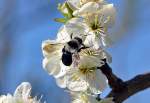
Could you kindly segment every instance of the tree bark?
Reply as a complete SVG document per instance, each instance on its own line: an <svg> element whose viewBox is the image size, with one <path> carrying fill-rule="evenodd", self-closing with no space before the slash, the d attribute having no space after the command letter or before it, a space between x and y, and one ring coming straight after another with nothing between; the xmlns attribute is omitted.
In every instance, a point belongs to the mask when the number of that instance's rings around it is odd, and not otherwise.
<svg viewBox="0 0 150 103"><path fill-rule="evenodd" d="M115 75L112 71L112 70L106 62L104 63L106 64L101 67L98 67L98 69L102 71L103 75L104 73L106 77L107 77L109 85L112 90L111 91L108 95L107 97L113 97L114 102L117 103L121 103L138 92L139 92L146 89L150 88L150 72L145 74L138 75L131 79L127 81L124 81Z"/></svg>

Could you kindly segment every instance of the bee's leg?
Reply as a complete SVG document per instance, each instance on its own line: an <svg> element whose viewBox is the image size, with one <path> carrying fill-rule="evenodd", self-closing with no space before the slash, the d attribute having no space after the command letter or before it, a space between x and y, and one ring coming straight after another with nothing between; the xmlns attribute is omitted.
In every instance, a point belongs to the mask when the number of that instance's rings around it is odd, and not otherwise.
<svg viewBox="0 0 150 103"><path fill-rule="evenodd" d="M66 52L65 51L65 46L62 50L62 53Z"/></svg>
<svg viewBox="0 0 150 103"><path fill-rule="evenodd" d="M86 49L91 47L86 47L83 43L82 46L78 51L79 53L82 49Z"/></svg>

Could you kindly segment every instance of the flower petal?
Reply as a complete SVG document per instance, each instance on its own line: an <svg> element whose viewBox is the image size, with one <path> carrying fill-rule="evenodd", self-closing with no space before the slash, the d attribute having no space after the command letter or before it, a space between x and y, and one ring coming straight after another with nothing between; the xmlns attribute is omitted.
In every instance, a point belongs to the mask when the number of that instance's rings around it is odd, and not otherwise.
<svg viewBox="0 0 150 103"><path fill-rule="evenodd" d="M48 75L52 75L55 76L59 74L61 70L60 64L60 60L59 57L54 56L48 59L46 58L44 58L43 63L43 68L50 74Z"/></svg>
<svg viewBox="0 0 150 103"><path fill-rule="evenodd" d="M67 0L67 2L72 10L76 10L76 9L80 8L80 0Z"/></svg>
<svg viewBox="0 0 150 103"><path fill-rule="evenodd" d="M84 40L84 45L88 47L93 47L94 46L95 36L94 34L89 34L88 36L87 34L85 41Z"/></svg>
<svg viewBox="0 0 150 103"><path fill-rule="evenodd" d="M66 81L66 77L65 76L61 76L63 77L56 78L56 82L59 87L62 88L66 88L66 84L67 86Z"/></svg>
<svg viewBox="0 0 150 103"><path fill-rule="evenodd" d="M68 71L66 76L67 80L66 84L67 82L67 88L72 91L78 92L82 91L86 91L89 85L88 84L86 81L84 76L80 74L80 73L77 68L72 68L72 71L70 68L70 71Z"/></svg>
<svg viewBox="0 0 150 103"><path fill-rule="evenodd" d="M57 39L55 40L61 43L65 43L71 40L71 36L70 38L71 33L70 35L66 30L66 28L64 24L59 30L57 34Z"/></svg>
<svg viewBox="0 0 150 103"><path fill-rule="evenodd" d="M74 18L70 20L65 24L65 25L61 27L57 35L57 41L62 42L60 43L65 43L69 41L74 38L75 37L79 37L83 39L81 40L84 40L84 36L85 34L84 29L85 31L85 26L83 22L83 19L79 18ZM71 37L72 35L72 38Z"/></svg>
<svg viewBox="0 0 150 103"><path fill-rule="evenodd" d="M93 95L96 95L102 93L103 91L107 86L107 81L106 77L102 74L100 70L95 70L97 71L93 71L93 73L88 75L87 80L87 81L89 84L89 88L88 92Z"/></svg>
<svg viewBox="0 0 150 103"><path fill-rule="evenodd" d="M114 103L113 98L106 98L104 99L103 99L99 102L102 103Z"/></svg>
<svg viewBox="0 0 150 103"><path fill-rule="evenodd" d="M110 37L108 36L110 35L104 35L106 36L101 36L101 39L100 37L102 45L105 47L110 47L113 43Z"/></svg>
<svg viewBox="0 0 150 103"><path fill-rule="evenodd" d="M102 16L103 15L105 19L105 25L107 25L107 27L110 27L114 24L116 16L116 10L113 4L108 4L104 5L100 12Z"/></svg>
<svg viewBox="0 0 150 103"><path fill-rule="evenodd" d="M101 42L100 38L96 37L97 36L93 33L94 34L87 35L86 39L85 39L84 43L86 46L91 47L95 49L98 49L104 46L101 44Z"/></svg>
<svg viewBox="0 0 150 103"><path fill-rule="evenodd" d="M59 43L55 40L46 40L42 42L42 48L43 56L47 58L52 57L50 56L56 55L61 56L62 54L62 49L64 45L60 43Z"/></svg>
<svg viewBox="0 0 150 103"><path fill-rule="evenodd" d="M14 96L19 97L25 98L29 98L31 93L31 88L32 88L31 84L27 82L24 82L19 85L14 93Z"/></svg>
<svg viewBox="0 0 150 103"><path fill-rule="evenodd" d="M89 12L90 14L93 13L99 12L97 11L100 10L100 5L98 3L94 2L89 2L85 4L84 4L80 9L73 12L73 15L76 16L84 16L88 14Z"/></svg>
<svg viewBox="0 0 150 103"><path fill-rule="evenodd" d="M60 78L66 75L67 71L71 68L69 66L65 66L62 62L61 60L60 65L61 68L58 74L53 77L58 78Z"/></svg>
<svg viewBox="0 0 150 103"><path fill-rule="evenodd" d="M72 91L78 92L79 91L83 91L83 92L87 90L88 86L86 81L79 80L81 81L72 81L74 82L69 81L67 84L68 89Z"/></svg>
<svg viewBox="0 0 150 103"><path fill-rule="evenodd" d="M103 92L104 88L105 90L108 85L107 79L105 75L99 70L96 70L96 75L94 76L96 76L95 80L96 84L96 88L100 90L102 92Z"/></svg>
<svg viewBox="0 0 150 103"><path fill-rule="evenodd" d="M96 67L100 67L104 64L101 63L99 58L92 56L80 56L80 62L79 67L84 67L91 68Z"/></svg>

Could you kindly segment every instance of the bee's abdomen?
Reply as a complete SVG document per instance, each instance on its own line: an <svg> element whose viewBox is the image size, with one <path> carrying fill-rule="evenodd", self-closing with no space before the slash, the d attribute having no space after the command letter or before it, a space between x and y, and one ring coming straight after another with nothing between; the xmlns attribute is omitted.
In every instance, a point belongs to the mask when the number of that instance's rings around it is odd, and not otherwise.
<svg viewBox="0 0 150 103"><path fill-rule="evenodd" d="M72 63L72 54L68 52L64 52L62 56L62 63L67 66L70 66Z"/></svg>

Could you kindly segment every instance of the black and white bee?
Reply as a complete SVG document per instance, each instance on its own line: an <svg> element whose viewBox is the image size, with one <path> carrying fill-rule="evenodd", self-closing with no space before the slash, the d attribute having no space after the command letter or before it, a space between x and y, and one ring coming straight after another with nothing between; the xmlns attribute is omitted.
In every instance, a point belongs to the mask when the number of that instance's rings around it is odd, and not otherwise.
<svg viewBox="0 0 150 103"><path fill-rule="evenodd" d="M63 52L62 57L62 63L67 66L70 66L72 64L73 60L72 56L75 54L79 54L77 53L81 51L81 49L85 49L89 47L86 47L83 43L82 39L78 37L74 37L73 39L66 43L66 44L62 50L62 54Z"/></svg>
<svg viewBox="0 0 150 103"><path fill-rule="evenodd" d="M83 44L83 40L79 37L75 36L73 38L73 34L71 34L70 39L71 40L64 44L63 42L65 41L60 42L62 41L51 40L47 40L42 43L42 50L44 57L49 58L48 60L50 61L49 63L49 67L51 64L51 67L55 68L59 68L60 61L61 59L61 63L66 66L70 66L73 63L75 65L78 63L80 58L78 53L83 49L89 48L87 47ZM46 68L45 65L44 67Z"/></svg>

